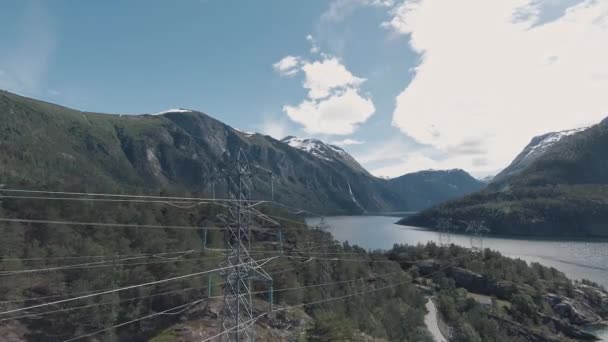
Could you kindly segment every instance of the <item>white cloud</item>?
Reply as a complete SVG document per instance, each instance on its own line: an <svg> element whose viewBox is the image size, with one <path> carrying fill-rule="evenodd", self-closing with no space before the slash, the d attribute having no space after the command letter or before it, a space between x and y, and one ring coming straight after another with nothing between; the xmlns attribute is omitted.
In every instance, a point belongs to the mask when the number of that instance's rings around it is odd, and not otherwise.
<svg viewBox="0 0 608 342"><path fill-rule="evenodd" d="M608 1L587 0L567 9L563 16L548 22L539 23L539 0L463 0L459 1L420 0L405 2L394 9L392 18L383 25L401 34L409 34L411 47L423 55L413 80L396 99L392 124L421 143L429 144L449 154L442 162L422 156L410 157L407 164L419 169L425 167L458 167L473 171L492 170L506 166L533 136L549 131L560 130L582 126L598 121L608 114L608 62ZM401 166L395 166L391 169L381 169L377 172L390 173Z"/></svg>
<svg viewBox="0 0 608 342"><path fill-rule="evenodd" d="M300 58L289 55L277 62L273 64L273 69L282 76L291 76L296 74L299 70Z"/></svg>
<svg viewBox="0 0 608 342"><path fill-rule="evenodd" d="M316 41L313 36L309 34L309 35L306 36L306 40L311 44L310 54L311 53L315 54L320 52L320 49Z"/></svg>
<svg viewBox="0 0 608 342"><path fill-rule="evenodd" d="M305 75L304 88L309 89L308 96L312 99L320 99L328 97L332 91L339 88L352 87L358 87L366 80L355 76L335 57L328 56L319 61L309 62L304 62L301 68Z"/></svg>
<svg viewBox="0 0 608 342"><path fill-rule="evenodd" d="M343 146L360 145L365 143L365 141L353 139L346 138L348 139L345 139L337 141L333 141L331 144L339 146Z"/></svg>
<svg viewBox="0 0 608 342"><path fill-rule="evenodd" d="M374 113L375 109L373 102L368 98L362 97L354 88L349 88L322 100L307 99L296 106L284 106L283 109L292 120L303 125L307 133L314 134L346 135L354 132L359 124L364 122Z"/></svg>
<svg viewBox="0 0 608 342"><path fill-rule="evenodd" d="M353 133L361 123L365 122L375 111L375 107L370 97L360 95L360 87L366 80L352 74L342 63L338 58L320 52L319 60L307 61L299 57L289 56L274 64L275 71L284 76L293 75L301 71L304 75L303 88L308 89L307 96L297 105L284 105L283 110L291 120L302 125L307 133L314 134L339 135L345 135ZM306 39L314 42L313 37L309 35Z"/></svg>
<svg viewBox="0 0 608 342"><path fill-rule="evenodd" d="M258 127L259 131L263 134L268 135L278 140L280 140L285 137L289 135L289 128L286 119L278 119L274 117L268 117L268 116L263 119L262 123Z"/></svg>

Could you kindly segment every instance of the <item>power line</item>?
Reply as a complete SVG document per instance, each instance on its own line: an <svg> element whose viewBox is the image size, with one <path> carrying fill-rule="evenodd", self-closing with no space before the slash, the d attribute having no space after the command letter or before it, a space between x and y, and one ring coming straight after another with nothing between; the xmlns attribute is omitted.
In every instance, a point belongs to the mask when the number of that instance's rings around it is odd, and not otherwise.
<svg viewBox="0 0 608 342"><path fill-rule="evenodd" d="M38 194L59 195L97 197L123 198L127 199L146 199L155 200L151 203L162 203L178 201L183 201L190 202L194 201L210 203L213 202L236 202L240 199L226 198L217 198L213 195L211 198L199 197L162 196L127 194L94 193L80 192L54 191L19 189L0 189L0 192L17 193L27 193ZM274 200L258 200L252 199L257 205L266 203L292 210L292 214L307 214L310 216L321 217L322 215L309 210L288 205ZM29 199L50 199L79 200L79 198L59 197L34 197ZM20 198L17 196L12 196L0 195L0 198ZM144 203L148 203L145 201L138 201ZM22 198L27 199L27 197Z"/></svg>
<svg viewBox="0 0 608 342"><path fill-rule="evenodd" d="M92 226L107 227L124 228L147 229L172 229L195 230L219 230L223 231L225 228L210 226L202 226L198 227L194 226L185 226L163 225L134 224L116 223L92 222L65 221L53 220L28 219L15 218L0 218L0 222L24 223L45 224L79 226ZM253 226L256 228L261 229L275 229L276 227ZM287 229L292 230L302 230L297 228L283 228L283 230Z"/></svg>
<svg viewBox="0 0 608 342"><path fill-rule="evenodd" d="M184 308L185 306L190 307L201 302L205 299L214 299L223 298L223 296L214 296L210 297L204 298L189 304L185 304L153 314L136 319L89 333L75 337L64 342L72 341L86 337L89 337L94 335L139 321L157 316L164 313L165 314L170 311ZM238 325L229 328L212 337L211 339L230 333L236 329L241 330L240 325L247 325L269 313L265 313L256 319L251 319ZM398 272L392 272L379 275L372 277L363 277L345 281L341 281L325 284L323 285L330 285L348 283L366 279L370 279L404 272L403 270ZM277 292L298 290L315 287L320 285L310 285L304 286L278 289ZM303 305L295 305L285 308L281 308L273 311L282 311L293 308L298 307ZM259 294L266 293L265 291L258 291L254 294ZM306 305L310 305L318 303L316 302L309 303L304 304ZM332 298L332 300L336 300L344 297ZM179 291L173 291L169 293L175 293ZM356 295L354 293L348 296ZM397 287L397 284L392 285ZM64 312L67 309L63 309Z"/></svg>
<svg viewBox="0 0 608 342"><path fill-rule="evenodd" d="M64 341L65 342L69 342L88 337L98 334L105 331L112 330L116 328L137 322L143 320L162 315L171 314L178 314L199 303L204 299L200 299L190 303L180 305L163 311L151 314L126 322L106 328L72 338ZM183 310L176 313L172 313L170 312L179 309Z"/></svg>
<svg viewBox="0 0 608 342"><path fill-rule="evenodd" d="M272 312L285 311L300 307L315 305L328 302L344 299L359 295L362 295L387 289L412 282L410 280L400 282L391 284L381 287L364 291L361 291L337 297L333 297L316 301L305 303L274 309L234 326L222 331L216 335L203 340L200 342L206 342L230 333L236 330L241 331L241 326L246 326L247 328L255 323L256 321ZM149 318L154 316L148 315L136 320L124 323L88 334L79 336L74 339L66 341L64 342L72 341L79 338L91 336L95 334L128 324L141 320ZM423 277L427 277L440 272L447 268L452 267L452 265L447 265L434 272L433 272ZM308 286L304 286L296 288L287 288L282 290L292 290L319 286L317 285L312 285ZM357 281L365 278L359 278L350 281ZM402 270L398 272L390 272L393 273L406 272ZM222 296L217 296L215 297L208 297L211 298L219 298ZM342 282L336 282L332 284L344 283ZM173 310L177 308L173 308L168 310ZM262 291L261 293L266 293Z"/></svg>
<svg viewBox="0 0 608 342"><path fill-rule="evenodd" d="M240 148L230 169L223 169L217 174L212 176L213 182L218 178L225 179L229 185L232 184L235 191L234 198L239 200L232 203L227 215L217 215L225 226L227 248L230 250L224 263L229 266L221 273L225 280L223 307L221 311L221 330L231 332L233 326L240 326L242 321L253 317L253 300L251 290L253 280L262 280L269 288L272 297L272 278L262 267L265 263L260 263L250 255L252 236L253 215L278 226L278 223L256 210L252 204L251 193L249 182L256 170L262 170L272 175L269 171L249 162L244 150ZM247 341L254 341L254 331L245 330L243 335ZM236 342L241 342L241 335L238 328L234 335L230 332L228 339L232 340L233 335Z"/></svg>
<svg viewBox="0 0 608 342"><path fill-rule="evenodd" d="M0 189L0 192L27 193L59 195L75 195L93 197L103 197L122 198L145 199L152 199L166 201L172 201L176 200L181 201L202 201L225 202L233 202L239 200L229 199L206 198L196 197L156 196L148 195L122 194L95 193L79 192L57 191L36 190L16 189Z"/></svg>
<svg viewBox="0 0 608 342"><path fill-rule="evenodd" d="M222 229L217 227L201 227L183 226L161 225L135 224L114 223L92 222L65 221L53 220L26 219L16 218L0 218L0 222L25 223L46 224L61 225L84 226L114 227L132 228L153 229L180 229L191 230L214 229Z"/></svg>
<svg viewBox="0 0 608 342"><path fill-rule="evenodd" d="M228 269L230 267L221 267L214 269L180 276L158 280L141 284L133 285L86 295L56 301L47 303L41 304L0 312L0 315L23 311L46 306L59 304L73 301L107 294L118 292L140 287L149 286L176 280L188 278L201 275L224 270ZM259 261L264 261L279 257L275 257L266 259Z"/></svg>
<svg viewBox="0 0 608 342"><path fill-rule="evenodd" d="M295 308L316 305L329 302L343 299L359 295L368 294L368 293L380 291L385 289L392 288L397 286L406 284L411 282L411 279L406 281L400 282L392 284L377 288L345 295L337 297L334 297L306 303L298 304L286 307L274 309L268 312L266 312L249 321L242 323L245 324L250 324L254 323L262 317L267 315L273 312L290 310ZM443 267L436 271L430 273L422 277L429 277L442 271L447 268L452 267L452 265L448 265ZM202 342L206 342L210 341L215 338L222 336L226 332L222 332L219 334L211 337L201 341ZM236 328L238 329L238 325Z"/></svg>
<svg viewBox="0 0 608 342"><path fill-rule="evenodd" d="M244 325L248 325L254 323L262 317L266 316L272 312L285 311L300 307L320 304L324 303L343 299L359 295L371 293L405 284L410 282L409 280L407 281L401 282L370 290L353 293L337 297L333 297L310 302L274 309L272 311L266 312L260 315L240 324ZM202 342L207 342L230 332L228 331L223 331L218 334L200 341ZM235 326L230 329L239 329L239 326Z"/></svg>
<svg viewBox="0 0 608 342"><path fill-rule="evenodd" d="M67 296L62 294L60 295L55 295L39 297L23 299L23 300L0 301L0 304L5 303L17 303L24 302L32 300L37 300L53 298L62 297ZM75 295L84 294L103 291L117 289L114 287L111 288L101 289L87 291L83 291L72 293L72 295ZM299 269L300 267L306 263L307 262L301 262L299 266L294 268L286 269L280 271L274 272L271 273L273 274L278 274L287 272Z"/></svg>
<svg viewBox="0 0 608 342"><path fill-rule="evenodd" d="M41 272L46 272L67 270L82 269L104 268L109 267L137 266L146 265L162 264L178 262L191 262L205 260L215 260L222 259L225 257L214 257L210 258L179 259L137 263L115 264L114 261L101 261L92 263L88 263L45 268L36 269L14 270L0 272L0 276L14 275L21 274ZM121 259L124 260L140 259L140 257L136 258Z"/></svg>
<svg viewBox="0 0 608 342"><path fill-rule="evenodd" d="M147 299L165 295L191 291L207 289L207 285L203 287L193 287L177 290L170 291L149 295L129 298L118 301L114 301L91 304L77 307L67 308L43 312L39 313L35 313L19 316L0 319L0 322L10 320L16 320L24 318L35 317L61 312L65 312L94 307L106 305L119 304L141 299ZM375 279L379 277L384 277L400 273L404 273L404 271L400 270L401 271L389 272L372 276L355 278L353 279L334 282L321 285L333 285L356 282L356 281L370 279ZM275 289L274 292L279 292L292 291L322 286L319 284L315 284L313 285L309 285L296 287ZM276 275L296 270L300 267L295 267L289 269L268 273L272 275ZM255 291L251 294L261 294L268 293L265 291ZM223 298L223 296L206 297L212 299L219 298ZM217 285L221 285L224 283L222 282L214 284Z"/></svg>
<svg viewBox="0 0 608 342"><path fill-rule="evenodd" d="M123 267L149 265L162 264L178 262L192 262L204 260L207 261L212 260L225 259L225 255L220 257L197 258L185 259L178 259L148 262L134 263L118 264L112 263L119 260L109 260L73 265L69 265L35 269L26 269L18 270L0 271L0 277L4 276L35 273L40 272L47 272L80 269L88 269L114 267ZM351 259L335 257L309 257L310 260L318 260L323 262L330 261L356 262L369 263L395 263L394 261L388 260ZM284 254L284 252L276 251L269 251L267 252L263 252L259 255L268 254ZM308 256L292 256L286 255L285 258L302 258ZM143 257L138 257L136 258L121 259L126 260L139 259ZM256 256L259 254L249 254L252 256ZM327 253L314 253L324 255ZM336 254L341 254L338 251Z"/></svg>
<svg viewBox="0 0 608 342"><path fill-rule="evenodd" d="M102 254L83 256L43 257L21 258L4 258L0 259L0 263L5 262L39 261L71 260L84 259L103 258L108 259L120 257L152 257L165 258L164 255L179 254L192 254L209 252L226 252L229 250L222 248L206 248L202 249L193 249L170 252L156 252L133 254ZM310 246L301 248L293 248L289 251L282 252L270 250L266 247L261 247L251 248L252 251L256 251L268 253L294 254L296 253L318 248L321 244L315 244ZM328 252L328 254L340 254L345 255L349 254L356 255L368 255L363 251L361 252ZM337 241L329 245L341 246L341 243ZM306 254L314 254L316 253L306 252Z"/></svg>
<svg viewBox="0 0 608 342"><path fill-rule="evenodd" d="M54 295L38 297L28 298L20 300L16 300L0 301L0 304L5 303L16 303L29 301L33 300L37 300L61 297L66 295L61 295L57 294L59 295ZM100 289L87 291L83 291L72 293L74 295L83 294L114 289L113 287L109 289ZM222 259L225 257L215 257L213 258L185 259L183 261L208 260L213 260ZM363 253L334 252L328 253L330 254L353 255L366 255ZM369 262L371 260L357 259L343 259L343 261L352 261ZM263 251L260 253L254 255L281 253L277 251ZM300 257L305 257L309 255L320 254L322 253L307 252L308 255ZM172 254L186 252L190 252L190 250L186 251L176 252L170 252L166 254ZM310 257L306 262L319 259ZM287 256L287 258L292 259L297 258L294 256ZM389 262L391 261L379 260L377 262ZM330 260L342 260L339 258L333 258ZM299 251L302 251L309 248L299 249ZM150 255L142 255L145 256L155 256L156 254ZM291 252L282 252L286 254L288 254ZM317 248L315 245L311 248ZM117 266L115 265L107 265L110 266ZM202 251L195 251L198 252L204 252ZM141 256L139 255L132 255L135 256ZM295 251L290 253L296 253ZM122 256L128 256L127 254ZM111 262L109 260L105 262ZM222 249L221 251L226 251Z"/></svg>
<svg viewBox="0 0 608 342"><path fill-rule="evenodd" d="M132 254L114 254L116 255L109 254L101 255L75 256L51 257L43 257L21 258L4 258L0 259L0 262L4 262L37 261L60 260L70 260L92 258L105 258L128 257L161 257L164 255L203 252L203 250L196 250L190 249L188 250L169 252L148 253Z"/></svg>
<svg viewBox="0 0 608 342"><path fill-rule="evenodd" d="M393 284L379 288L369 290L338 297L329 298L318 301L300 304L273 310L271 311L282 311L299 307L313 305L346 298L361 294L377 291L407 283L409 280L404 282ZM328 283L288 288L277 289L276 292L280 292L297 290L327 285L331 285L355 282L360 280L371 279L375 279L379 277L383 277L405 272L401 269L400 271L390 272L378 275L368 277L364 277ZM170 311L180 308L190 307L204 299L192 303L182 305L157 313L149 315L133 320L119 324L114 326L76 337L66 341L71 341L85 337L87 337L109 330L162 314L166 314ZM89 307L117 303L100 303L74 308L62 309L49 312L21 316L8 319L17 319L27 317L38 316L63 311L69 311ZM141 297L132 298L120 301L119 303L138 299L142 299L192 290L197 289L205 289L204 288L192 288L173 291ZM423 277L428 277L445 269L453 265L447 265ZM238 325L228 331L224 331L214 337L218 337L235 329L240 329ZM446 260L456 260L465 256L452 258ZM266 291L252 292L256 294L266 293ZM293 269L273 273L275 274L294 270ZM215 297L207 297L210 299L222 297L220 295ZM267 312L257 318L262 317L270 312ZM241 323L243 324L248 323L250 321Z"/></svg>

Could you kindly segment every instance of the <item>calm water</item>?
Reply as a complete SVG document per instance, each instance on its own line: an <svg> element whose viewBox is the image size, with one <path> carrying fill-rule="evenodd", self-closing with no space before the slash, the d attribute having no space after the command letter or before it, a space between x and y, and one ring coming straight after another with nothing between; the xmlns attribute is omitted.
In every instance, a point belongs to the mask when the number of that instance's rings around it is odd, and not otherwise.
<svg viewBox="0 0 608 342"><path fill-rule="evenodd" d="M608 241L578 241L505 238L483 238L483 246L500 252L506 256L522 259L529 262L538 262L546 266L553 267L563 272L572 279L588 279L603 285L608 289ZM424 244L430 241L438 242L438 233L415 227L394 225L398 218L381 216L341 216L326 218L326 223L331 227L329 230L337 240L355 244L367 249L390 249L395 244ZM608 341L608 328L604 326L590 327L588 332L592 332L603 341ZM466 247L470 247L470 239L465 235L451 235L451 242ZM311 219L307 222L312 225L318 223L318 219Z"/></svg>
<svg viewBox="0 0 608 342"><path fill-rule="evenodd" d="M538 262L546 266L554 267L574 279L586 278L608 287L608 241L593 241L537 240L510 238L484 238L483 246L499 251L504 255L525 260L529 262ZM356 244L367 249L391 249L394 243L405 244L412 244L425 243L432 241L438 242L438 233L414 227L395 225L396 217L371 216L342 216L326 218L326 222L331 226L330 231L337 240ZM451 235L451 242L466 247L470 246L470 239L465 235ZM310 219L309 224L316 224L318 220Z"/></svg>

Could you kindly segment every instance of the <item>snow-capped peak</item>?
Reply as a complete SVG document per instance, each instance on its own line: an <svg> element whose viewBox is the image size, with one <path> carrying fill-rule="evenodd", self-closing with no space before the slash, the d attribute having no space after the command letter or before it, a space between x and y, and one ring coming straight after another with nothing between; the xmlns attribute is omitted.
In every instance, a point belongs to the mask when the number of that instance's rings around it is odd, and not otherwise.
<svg viewBox="0 0 608 342"><path fill-rule="evenodd" d="M237 128L233 128L237 131L247 137L251 137L255 135L256 134L258 134L255 132L245 131L241 129Z"/></svg>
<svg viewBox="0 0 608 342"><path fill-rule="evenodd" d="M543 136L541 140L534 145L529 147L529 151L524 157L523 159L526 159L530 157L544 153L547 149L555 144L565 137L570 136L583 131L589 127L580 128L567 130L558 132L549 133Z"/></svg>
<svg viewBox="0 0 608 342"><path fill-rule="evenodd" d="M153 114L156 115L160 115L168 113L178 113L193 112L192 110L180 108L176 108L178 109L170 109L160 112Z"/></svg>
<svg viewBox="0 0 608 342"><path fill-rule="evenodd" d="M287 136L280 141L296 149L306 152L316 158L332 162L337 162L345 165L354 171L363 174L370 175L357 161L344 150L337 146L325 143L320 140L312 138L300 138L293 136Z"/></svg>
<svg viewBox="0 0 608 342"><path fill-rule="evenodd" d="M282 139L281 141L297 149L307 152L316 157L322 159L330 161L334 159L331 158L330 152L334 152L339 154L343 156L347 153L339 147L327 144L317 139L307 138L300 138L293 136L289 136Z"/></svg>

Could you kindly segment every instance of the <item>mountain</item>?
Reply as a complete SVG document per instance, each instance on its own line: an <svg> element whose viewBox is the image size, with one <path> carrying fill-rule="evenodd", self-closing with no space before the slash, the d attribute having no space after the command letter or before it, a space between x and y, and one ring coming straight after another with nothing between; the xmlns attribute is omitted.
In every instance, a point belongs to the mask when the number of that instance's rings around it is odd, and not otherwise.
<svg viewBox="0 0 608 342"><path fill-rule="evenodd" d="M575 129L549 133L535 137L513 161L510 165L492 179L493 185L499 185L504 183L511 177L526 169L530 164L536 160L562 139L586 130L588 128L578 128L580 129Z"/></svg>
<svg viewBox="0 0 608 342"><path fill-rule="evenodd" d="M486 184L488 184L492 182L496 176L492 175L488 175L488 176L482 178L478 178L478 180Z"/></svg>
<svg viewBox="0 0 608 342"><path fill-rule="evenodd" d="M510 234L539 236L586 237L608 237L608 153L608 119L589 128L548 134L533 139L530 145L484 190L434 207L414 216L401 220L400 223L435 228L438 218L450 218L454 223L453 229L457 231L465 231L467 221L484 221L493 234Z"/></svg>
<svg viewBox="0 0 608 342"><path fill-rule="evenodd" d="M478 190L482 185L463 172L455 173L453 177L439 176L445 171L431 171L415 175L386 180L372 176L344 150L317 140L288 137L282 142L265 135L239 131L201 112L185 109L174 109L151 115L117 115L84 112L0 91L0 149L0 176L4 184L26 188L41 188L85 191L157 193L161 191L179 194L209 192L207 177L228 166L242 147L250 160L273 173L275 199L281 202L325 213L340 214L395 211L416 211L445 200ZM254 175L254 198L271 198L270 175L261 173ZM218 181L218 191L224 190L224 196L230 185L224 181Z"/></svg>
<svg viewBox="0 0 608 342"><path fill-rule="evenodd" d="M356 172L364 175L371 176L368 171L363 168L356 160L340 147L333 145L327 144L317 139L304 138L306 139L291 136L287 136L280 141L287 144L290 146L300 150L305 151L316 157L324 160L337 162L342 164Z"/></svg>
<svg viewBox="0 0 608 342"><path fill-rule="evenodd" d="M424 208L432 206L435 203L443 202L447 198L458 198L466 195L483 188L484 184L471 176L463 170L457 169L443 171L431 170L421 171L404 175L387 181L390 188L399 193L408 194L409 202L412 208Z"/></svg>

